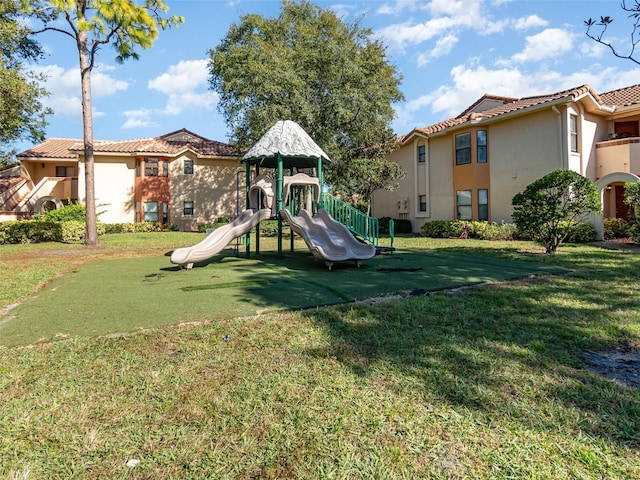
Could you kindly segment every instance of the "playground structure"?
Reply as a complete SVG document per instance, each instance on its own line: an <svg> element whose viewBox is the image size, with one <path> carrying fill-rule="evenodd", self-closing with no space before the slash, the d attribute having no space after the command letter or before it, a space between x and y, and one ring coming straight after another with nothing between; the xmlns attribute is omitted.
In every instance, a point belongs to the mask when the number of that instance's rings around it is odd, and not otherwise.
<svg viewBox="0 0 640 480"><path fill-rule="evenodd" d="M301 127L292 121L278 121L251 150L244 155L242 161L245 165L247 209L242 212L230 223L218 228L194 246L176 249L171 255L171 262L190 269L195 262L203 261L216 255L235 238L245 235L246 255L250 255L250 231L255 228L256 235L256 254L260 249L260 221L275 217L278 222L278 257L282 258L283 219L287 221L292 230L291 247L293 251L293 231L301 236L314 256L323 261L330 270L335 262L352 261L359 267L362 261L371 258L376 254L377 230L377 219L368 218L370 223L364 223L365 236L371 243L365 243L354 236L353 231L332 217L323 207L323 163L331 160ZM336 211L339 216L350 220L363 215L355 210L347 212L344 208ZM276 178L261 173L262 167L276 171ZM292 174L285 177L284 170L289 170ZM333 199L332 205L339 201Z"/></svg>

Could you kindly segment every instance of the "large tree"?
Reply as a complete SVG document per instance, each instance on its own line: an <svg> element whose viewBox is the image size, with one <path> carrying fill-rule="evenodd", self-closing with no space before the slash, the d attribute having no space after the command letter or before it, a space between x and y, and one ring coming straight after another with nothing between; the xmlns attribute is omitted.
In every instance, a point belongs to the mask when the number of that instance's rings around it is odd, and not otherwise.
<svg viewBox="0 0 640 480"><path fill-rule="evenodd" d="M518 229L545 247L546 253L555 254L558 247L578 224L586 219L591 212L601 211L601 204L597 187L592 181L574 171L558 169L529 184L524 191L515 195L511 201L514 208L513 219Z"/></svg>
<svg viewBox="0 0 640 480"><path fill-rule="evenodd" d="M159 34L159 30L182 23L184 19L178 16L163 16L169 10L163 0L146 0L139 2L132 0L22 0L24 10L42 23L41 27L33 29L34 34L46 31L56 31L68 36L73 42L78 54L82 96L85 186L86 220L85 245L98 245L94 179L94 148L91 97L91 74L100 48L106 45L112 45L116 51L116 61L121 62L129 58L138 59L137 48L147 49L151 47Z"/></svg>
<svg viewBox="0 0 640 480"><path fill-rule="evenodd" d="M230 130L231 140L241 148L251 147L277 120L293 120L302 126L333 160L325 176L328 182L343 188L350 183L339 180L348 174L346 164L353 159L383 159L396 146L395 135L390 126L394 116L392 104L405 98L399 89L401 76L388 61L383 43L373 37L371 30L362 27L359 21L344 23L331 9L323 9L308 1L283 0L280 14L275 19L253 14L243 16L238 23L232 25L220 44L210 52L210 86L220 97L219 108Z"/></svg>
<svg viewBox="0 0 640 480"><path fill-rule="evenodd" d="M0 146L0 166L10 163L15 151L11 149L11 144L21 139L27 139L34 142L42 141L47 123L45 117L52 112L43 106L41 99L47 92L38 84L38 77L25 68L26 63L38 60L42 55L41 47L37 42L29 38L29 31L24 24L20 22L20 10L18 0L0 0Z"/></svg>
<svg viewBox="0 0 640 480"><path fill-rule="evenodd" d="M605 36L609 27L613 22L612 16L601 16L599 20L595 20L590 18L584 22L586 26L586 35L593 40L609 48L612 53L617 57L630 60L637 64L640 64L640 60L636 51L636 48L640 42L640 2L635 0L633 5L629 4L624 0L622 0L620 7L627 13L627 17L631 19L630 36L629 44L625 47L615 46L611 41L606 39Z"/></svg>

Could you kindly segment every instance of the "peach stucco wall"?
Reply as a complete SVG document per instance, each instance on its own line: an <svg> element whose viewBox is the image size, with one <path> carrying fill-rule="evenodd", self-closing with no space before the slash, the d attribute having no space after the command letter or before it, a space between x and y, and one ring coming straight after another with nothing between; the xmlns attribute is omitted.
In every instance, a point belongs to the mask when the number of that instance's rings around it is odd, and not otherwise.
<svg viewBox="0 0 640 480"><path fill-rule="evenodd" d="M245 206L244 181L244 170L237 159L197 159L192 154L188 153L170 162L171 192L170 217L172 222L181 230L196 230L198 224L213 222L222 217L234 218L236 214L236 177L241 182L240 189L240 210L244 210ZM184 174L184 159L194 160L194 174ZM184 201L192 201L194 205L194 215L185 216L183 207Z"/></svg>

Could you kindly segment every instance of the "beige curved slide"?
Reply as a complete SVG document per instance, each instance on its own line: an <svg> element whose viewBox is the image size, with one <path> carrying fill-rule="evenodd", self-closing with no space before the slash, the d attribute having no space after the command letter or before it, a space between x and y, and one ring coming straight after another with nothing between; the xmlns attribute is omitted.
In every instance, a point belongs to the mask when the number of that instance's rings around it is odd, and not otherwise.
<svg viewBox="0 0 640 480"><path fill-rule="evenodd" d="M333 219L329 213L321 209L314 217L306 210L302 210L294 217L288 210L282 209L280 213L283 219L287 221L293 230L301 236L314 256L324 261L330 270L335 262L353 260L360 266L361 261L375 256L376 250L374 245L363 243L356 239L346 227Z"/></svg>
<svg viewBox="0 0 640 480"><path fill-rule="evenodd" d="M259 210L247 209L240 214L230 223L217 228L200 242L190 247L179 248L173 251L170 258L172 263L191 269L194 263L208 259L212 257L221 251L234 239L248 232L261 221L271 218L271 208L265 208Z"/></svg>

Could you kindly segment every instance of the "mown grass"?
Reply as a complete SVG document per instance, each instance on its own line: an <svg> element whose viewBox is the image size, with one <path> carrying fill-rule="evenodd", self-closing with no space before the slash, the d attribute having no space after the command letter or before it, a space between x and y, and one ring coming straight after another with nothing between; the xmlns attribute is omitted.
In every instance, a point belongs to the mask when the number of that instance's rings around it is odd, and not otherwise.
<svg viewBox="0 0 640 480"><path fill-rule="evenodd" d="M556 256L532 254L535 245L405 239L396 240L405 248L419 248L453 256L465 255L541 262L571 270L571 274L539 277L381 302L350 304L335 307L149 330L126 336L67 340L40 347L0 350L0 477L13 478L472 478L640 479L640 391L600 377L585 367L586 352L640 347L640 255L588 247L566 247ZM125 465L132 458L140 461L134 468Z"/></svg>

